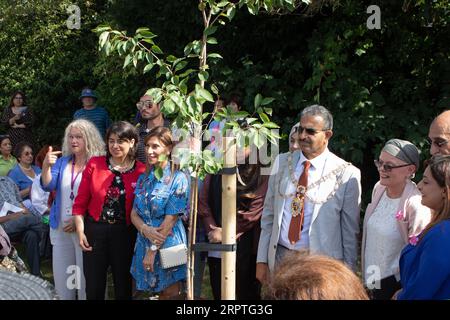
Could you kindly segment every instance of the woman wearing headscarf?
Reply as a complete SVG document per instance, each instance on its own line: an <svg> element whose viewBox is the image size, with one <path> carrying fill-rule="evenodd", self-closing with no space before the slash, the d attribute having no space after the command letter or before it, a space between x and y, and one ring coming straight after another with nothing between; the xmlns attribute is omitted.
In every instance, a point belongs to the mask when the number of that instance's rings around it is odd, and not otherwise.
<svg viewBox="0 0 450 320"><path fill-rule="evenodd" d="M372 199L366 210L363 227L362 252L362 271L365 284L371 291L372 299L390 299L396 291L400 289L399 260L401 251L409 241L422 231L430 220L430 210L421 204L421 194L416 185L411 179L419 167L420 156L417 147L408 141L397 139L391 139L385 145L379 155L379 159L374 161L379 173L380 180L376 183L372 195Z"/></svg>
<svg viewBox="0 0 450 320"><path fill-rule="evenodd" d="M291 129L289 136L289 152L293 152L297 150L300 150L300 147L298 137L298 129L300 125L300 123L296 123Z"/></svg>

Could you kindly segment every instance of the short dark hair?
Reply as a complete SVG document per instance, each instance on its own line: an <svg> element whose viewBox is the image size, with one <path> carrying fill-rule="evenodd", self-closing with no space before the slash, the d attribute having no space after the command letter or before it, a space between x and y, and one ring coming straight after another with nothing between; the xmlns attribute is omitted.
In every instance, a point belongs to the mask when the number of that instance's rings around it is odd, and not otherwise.
<svg viewBox="0 0 450 320"><path fill-rule="evenodd" d="M28 147L33 150L33 146L31 143L24 141L20 142L14 147L14 155L17 159L20 162L19 158L21 154L26 147Z"/></svg>
<svg viewBox="0 0 450 320"><path fill-rule="evenodd" d="M328 109L323 106L319 105L315 104L317 105L313 105L309 106L302 110L300 117L301 118L304 116L320 116L323 120L324 124L324 128L322 129L328 130L332 130L333 128L333 118L331 113Z"/></svg>
<svg viewBox="0 0 450 320"><path fill-rule="evenodd" d="M23 103L23 107L24 106L28 105L26 103L26 96L24 92L19 90L15 90L10 99L10 102L9 107L13 107L14 105L13 101L16 95L19 94L22 96L23 100L22 99Z"/></svg>
<svg viewBox="0 0 450 320"><path fill-rule="evenodd" d="M0 145L4 140L9 139L10 139L10 136L6 134L2 134L4 135L0 135Z"/></svg>
<svg viewBox="0 0 450 320"><path fill-rule="evenodd" d="M134 139L135 141L134 145L129 151L127 156L129 160L133 160L136 158L137 146L139 140L139 136L136 128L130 123L126 121L119 121L113 123L108 129L106 133L106 153L107 157L111 157L109 150L108 140L112 134L116 134L119 139L123 139L130 140Z"/></svg>

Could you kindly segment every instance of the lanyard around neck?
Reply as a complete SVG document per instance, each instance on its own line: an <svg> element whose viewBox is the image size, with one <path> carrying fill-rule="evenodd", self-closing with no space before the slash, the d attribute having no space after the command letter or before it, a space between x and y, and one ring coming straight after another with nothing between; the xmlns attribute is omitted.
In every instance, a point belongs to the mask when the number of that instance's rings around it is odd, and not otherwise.
<svg viewBox="0 0 450 320"><path fill-rule="evenodd" d="M74 190L75 181L76 181L80 173L83 171L84 167L79 171L78 172L74 178L75 160L75 156L73 156L72 159L71 177L71 188L70 199L73 201L75 197L74 194L73 190Z"/></svg>

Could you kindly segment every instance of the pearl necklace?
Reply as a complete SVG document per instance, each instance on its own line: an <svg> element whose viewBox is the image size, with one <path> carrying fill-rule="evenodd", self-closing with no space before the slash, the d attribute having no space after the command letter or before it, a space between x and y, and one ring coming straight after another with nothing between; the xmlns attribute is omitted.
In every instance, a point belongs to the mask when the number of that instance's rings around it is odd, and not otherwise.
<svg viewBox="0 0 450 320"><path fill-rule="evenodd" d="M133 165L134 161L132 161L124 165L119 165L115 163L112 157L111 156L110 161L111 168L117 171L122 172L120 171L125 171L127 170Z"/></svg>
<svg viewBox="0 0 450 320"><path fill-rule="evenodd" d="M343 164L339 166L313 183L309 184L306 188L306 193L303 186L299 186L303 189L298 191L299 188L297 179L295 177L292 162L292 154L290 151L287 158L288 162L289 174L291 181L296 186L296 192L285 195L281 193L280 189L280 185L281 177L285 174L281 174L278 183L278 191L280 196L284 198L290 198L295 197L297 193L301 193L310 201L315 204L322 204L333 198L339 187L342 183L343 176L345 168L346 168L352 164L348 162ZM320 200L312 198L308 193L309 191L318 186L322 183L332 178L333 177L337 177L336 182L333 189L330 193L325 200Z"/></svg>

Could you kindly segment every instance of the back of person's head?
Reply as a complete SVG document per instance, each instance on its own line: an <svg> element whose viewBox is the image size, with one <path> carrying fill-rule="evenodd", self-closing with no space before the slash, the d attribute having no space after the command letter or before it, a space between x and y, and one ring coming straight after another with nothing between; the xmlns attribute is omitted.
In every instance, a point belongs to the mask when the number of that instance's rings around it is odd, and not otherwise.
<svg viewBox="0 0 450 320"><path fill-rule="evenodd" d="M344 263L326 256L310 254L306 252L293 252L286 255L282 262L275 270L265 291L265 299L283 300L368 300L368 296L360 280Z"/></svg>

